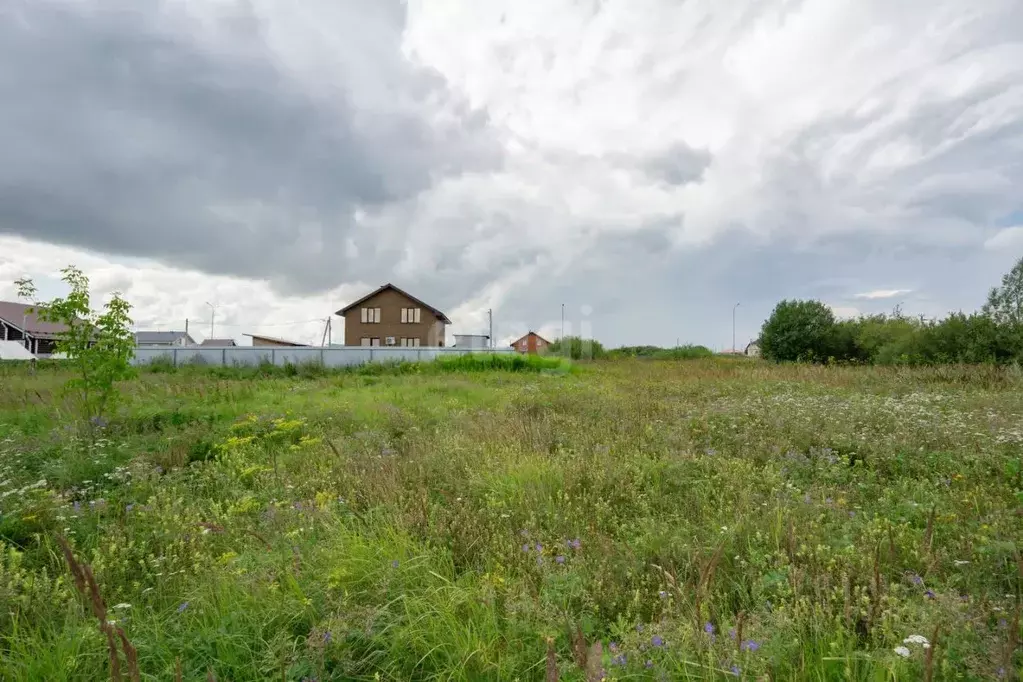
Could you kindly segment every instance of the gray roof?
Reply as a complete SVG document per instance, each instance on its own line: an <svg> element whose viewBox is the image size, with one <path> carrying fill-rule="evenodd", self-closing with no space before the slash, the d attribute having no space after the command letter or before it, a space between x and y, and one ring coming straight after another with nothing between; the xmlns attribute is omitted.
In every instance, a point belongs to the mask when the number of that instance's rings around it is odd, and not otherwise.
<svg viewBox="0 0 1023 682"><path fill-rule="evenodd" d="M174 342L186 336L189 343L195 343L185 331L140 331L135 333L136 342L140 344L150 344L159 343L164 344Z"/></svg>
<svg viewBox="0 0 1023 682"><path fill-rule="evenodd" d="M226 347L236 346L237 345L234 339L206 339L199 345L203 346Z"/></svg>
<svg viewBox="0 0 1023 682"><path fill-rule="evenodd" d="M13 302L0 301L0 319L20 330L24 328L29 335L38 338L54 338L67 330L66 325L41 321L35 312L31 312L36 306Z"/></svg>

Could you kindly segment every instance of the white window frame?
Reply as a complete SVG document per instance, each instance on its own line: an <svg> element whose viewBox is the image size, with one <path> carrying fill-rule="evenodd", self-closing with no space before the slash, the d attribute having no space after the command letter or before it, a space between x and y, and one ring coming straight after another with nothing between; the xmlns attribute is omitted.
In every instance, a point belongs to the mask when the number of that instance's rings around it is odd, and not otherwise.
<svg viewBox="0 0 1023 682"><path fill-rule="evenodd" d="M368 347L371 345L371 341L370 337L363 337L362 336L360 345L364 347Z"/></svg>
<svg viewBox="0 0 1023 682"><path fill-rule="evenodd" d="M372 337L370 340L370 346L373 347L380 347L381 343L380 342L380 338L376 337Z"/></svg>
<svg viewBox="0 0 1023 682"><path fill-rule="evenodd" d="M417 337L413 339L413 347L417 347L416 348L420 347L420 338Z"/></svg>
<svg viewBox="0 0 1023 682"><path fill-rule="evenodd" d="M381 319L381 309L377 307L375 308L362 308L362 322L367 324L380 323Z"/></svg>
<svg viewBox="0 0 1023 682"><path fill-rule="evenodd" d="M416 324L421 323L421 308L407 308L403 307L401 311L401 322L404 324Z"/></svg>

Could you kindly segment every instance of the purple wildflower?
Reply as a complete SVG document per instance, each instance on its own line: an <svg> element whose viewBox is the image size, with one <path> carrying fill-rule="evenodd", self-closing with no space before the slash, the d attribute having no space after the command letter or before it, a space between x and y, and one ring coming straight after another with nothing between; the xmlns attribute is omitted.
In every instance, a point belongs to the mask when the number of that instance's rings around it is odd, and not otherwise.
<svg viewBox="0 0 1023 682"><path fill-rule="evenodd" d="M759 650L760 644L754 640L748 640L743 643L742 648L749 652L755 652Z"/></svg>
<svg viewBox="0 0 1023 682"><path fill-rule="evenodd" d="M75 501L73 504L73 508L76 513L80 513L81 511L81 505L80 501Z"/></svg>
<svg viewBox="0 0 1023 682"><path fill-rule="evenodd" d="M653 661L648 659L643 666L648 669L652 668L654 664Z"/></svg>
<svg viewBox="0 0 1023 682"><path fill-rule="evenodd" d="M644 629L644 627L642 623L636 625L636 630L638 633L642 633Z"/></svg>
<svg viewBox="0 0 1023 682"><path fill-rule="evenodd" d="M570 547L577 550L581 548L581 541L577 538L568 541L569 548Z"/></svg>
<svg viewBox="0 0 1023 682"><path fill-rule="evenodd" d="M730 670L734 675L739 676L741 672L741 668L737 665L732 665L730 669Z"/></svg>
<svg viewBox="0 0 1023 682"><path fill-rule="evenodd" d="M542 552L543 548L542 544L538 543L536 543L535 546L536 551L538 552Z"/></svg>
<svg viewBox="0 0 1023 682"><path fill-rule="evenodd" d="M613 653L617 653L619 648L618 643L613 641L609 643L609 650Z"/></svg>
<svg viewBox="0 0 1023 682"><path fill-rule="evenodd" d="M130 512L133 510L134 506L135 505L130 503L126 505L125 510L126 512Z"/></svg>
<svg viewBox="0 0 1023 682"><path fill-rule="evenodd" d="M918 586L923 585L923 581L922 577L914 573L910 577L910 579L913 584Z"/></svg>
<svg viewBox="0 0 1023 682"><path fill-rule="evenodd" d="M998 627L1003 629L1007 627L1007 620L1004 618L1000 618L998 621Z"/></svg>
<svg viewBox="0 0 1023 682"><path fill-rule="evenodd" d="M180 614L184 612L189 606L189 602L187 601L181 604L177 609L177 613Z"/></svg>
<svg viewBox="0 0 1023 682"><path fill-rule="evenodd" d="M395 559L391 561L391 567L397 569L399 566L399 560Z"/></svg>
<svg viewBox="0 0 1023 682"><path fill-rule="evenodd" d="M627 663L627 656L623 653L612 658L612 664L625 667Z"/></svg>
<svg viewBox="0 0 1023 682"><path fill-rule="evenodd" d="M558 555L555 560L559 564L564 564L566 559L563 555Z"/></svg>
<svg viewBox="0 0 1023 682"><path fill-rule="evenodd" d="M667 592L662 590L663 591L659 591L659 596L662 600L663 599L667 598Z"/></svg>
<svg viewBox="0 0 1023 682"><path fill-rule="evenodd" d="M661 647L664 645L664 641L662 637L658 635L654 635L651 639L651 644L655 647Z"/></svg>
<svg viewBox="0 0 1023 682"><path fill-rule="evenodd" d="M712 636L715 632L715 628L713 624L707 621L704 626L704 632Z"/></svg>
<svg viewBox="0 0 1023 682"><path fill-rule="evenodd" d="M529 552L531 548L529 544L523 544L522 547L522 551L525 552Z"/></svg>
<svg viewBox="0 0 1023 682"><path fill-rule="evenodd" d="M323 641L325 644L329 644L331 642L332 636L330 632L326 631L323 635Z"/></svg>
<svg viewBox="0 0 1023 682"><path fill-rule="evenodd" d="M997 671L997 677L1000 679L1004 679L1006 676L1006 672L1004 667L1000 667Z"/></svg>
<svg viewBox="0 0 1023 682"><path fill-rule="evenodd" d="M733 626L733 628L730 628L728 634L730 639L735 639L736 637L736 630Z"/></svg>
<svg viewBox="0 0 1023 682"><path fill-rule="evenodd" d="M935 594L932 590L928 589L924 592L925 597L929 599L935 599Z"/></svg>

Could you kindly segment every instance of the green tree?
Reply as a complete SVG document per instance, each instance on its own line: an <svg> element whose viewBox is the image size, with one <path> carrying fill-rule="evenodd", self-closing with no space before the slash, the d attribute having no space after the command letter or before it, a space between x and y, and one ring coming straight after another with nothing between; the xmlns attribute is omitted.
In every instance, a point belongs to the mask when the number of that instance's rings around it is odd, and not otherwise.
<svg viewBox="0 0 1023 682"><path fill-rule="evenodd" d="M1001 286L992 288L989 292L987 301L982 308L983 314L989 317L998 324L1007 324L1018 325L1023 323L1023 258L1020 258L1012 269L1002 277Z"/></svg>
<svg viewBox="0 0 1023 682"><path fill-rule="evenodd" d="M61 271L63 281L72 289L67 296L43 303L34 300L37 292L31 279L26 278L16 281L19 297L34 301L33 311L44 321L64 325L67 329L60 334L56 342L56 351L65 355L76 373L65 385L66 393L74 399L80 418L94 428L102 425L118 397L116 382L131 375L131 360L135 348L134 336L131 330L130 305L116 291L100 312L92 310L87 276L74 266L68 266Z"/></svg>
<svg viewBox="0 0 1023 682"><path fill-rule="evenodd" d="M833 312L829 307L818 301L783 300L775 308L762 327L760 337L762 354L765 358L776 361L826 361L833 353L833 345L835 341L835 320Z"/></svg>

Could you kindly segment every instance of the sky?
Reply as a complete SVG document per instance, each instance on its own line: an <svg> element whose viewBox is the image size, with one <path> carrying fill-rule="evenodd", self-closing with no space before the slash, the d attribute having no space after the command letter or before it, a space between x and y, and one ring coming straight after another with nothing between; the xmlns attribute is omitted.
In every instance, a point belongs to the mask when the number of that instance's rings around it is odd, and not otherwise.
<svg viewBox="0 0 1023 682"><path fill-rule="evenodd" d="M976 308L1023 252L1023 4L1017 0L488 0L302 0L4 0L0 16L0 299L15 300L14 279L30 275L44 298L62 294L59 269L73 263L89 276L98 300L118 290L131 302L137 329L190 330L196 338L228 335L246 344L249 332L319 344L331 313L388 281L447 313L450 333L485 333L491 309L496 337L503 344L533 329L552 340L564 332L592 336L607 345L698 343L720 350L733 346L745 346L780 299L818 298L842 317L893 310L933 317ZM332 339L343 339L343 321L333 317Z"/></svg>

